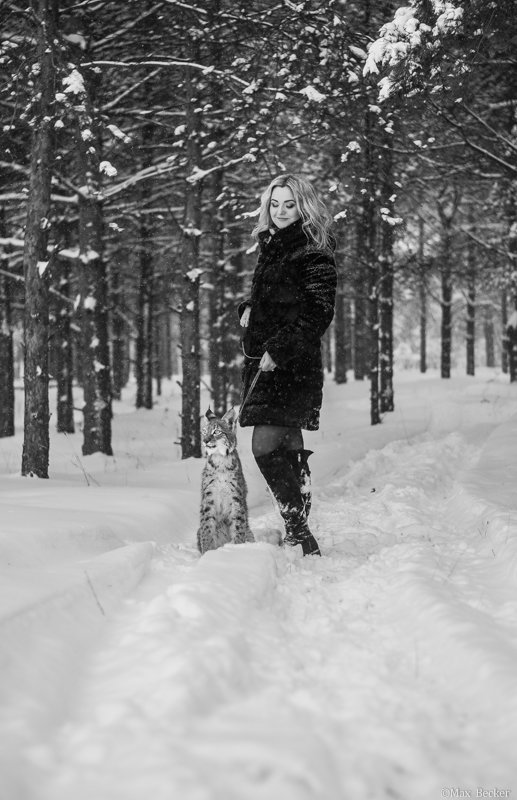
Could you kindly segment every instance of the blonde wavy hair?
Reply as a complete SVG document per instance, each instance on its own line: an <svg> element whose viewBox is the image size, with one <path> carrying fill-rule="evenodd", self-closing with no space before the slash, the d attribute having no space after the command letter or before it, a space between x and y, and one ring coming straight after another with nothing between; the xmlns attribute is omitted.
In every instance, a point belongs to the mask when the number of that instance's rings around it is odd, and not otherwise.
<svg viewBox="0 0 517 800"><path fill-rule="evenodd" d="M252 237L257 239L261 232L270 229L273 224L270 213L270 205L272 192L277 187L287 187L291 190L298 211L302 220L302 227L309 240L313 241L318 247L325 248L331 246L333 239L330 231L333 220L323 201L318 197L312 185L304 178L298 175L286 173L276 177L262 194L258 221L252 232Z"/></svg>

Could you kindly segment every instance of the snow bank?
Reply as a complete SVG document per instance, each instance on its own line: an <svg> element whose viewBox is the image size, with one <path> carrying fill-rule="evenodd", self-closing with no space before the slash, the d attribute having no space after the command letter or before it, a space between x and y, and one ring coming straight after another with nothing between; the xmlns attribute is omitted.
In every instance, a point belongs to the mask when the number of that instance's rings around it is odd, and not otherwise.
<svg viewBox="0 0 517 800"><path fill-rule="evenodd" d="M46 732L65 715L78 682L88 650L97 637L108 614L116 608L122 597L136 586L147 569L153 550L151 543L141 543L118 548L93 559L75 563L66 571L61 570L54 574L54 586L48 585L46 595L36 596L31 603L8 615L3 612L0 622L0 640L2 644L0 663L2 678L0 685L0 737L5 740L14 739L19 760L11 752L1 769L4 797L13 800L23 797L18 782L23 779L24 771L21 761L21 750L44 737Z"/></svg>
<svg viewBox="0 0 517 800"><path fill-rule="evenodd" d="M57 750L41 748L32 754L40 772L39 784L45 787L42 800L59 800L73 796L74 800L138 798L149 791L155 800L169 800L171 797L284 798L334 797L338 785L335 757L328 751L328 733L320 720L315 727L311 708L305 709L303 681L300 683L299 704L286 698L286 682L292 681L291 657L287 638L276 653L274 648L284 628L286 598L281 587L287 571L293 568L283 551L266 544L229 546L192 561L185 575L175 572L172 584L150 602L140 603L129 624L125 621L96 664L98 680L95 699L84 695L80 719L64 726ZM52 777L41 784L41 773ZM167 559L174 561L176 557L171 551Z"/></svg>
<svg viewBox="0 0 517 800"><path fill-rule="evenodd" d="M114 420L116 458L75 459L68 441L55 439L51 482L28 482L12 475L1 477L0 569L5 577L2 672L3 800L139 800L143 797L190 800L327 800L411 797L434 800L444 787L512 789L517 712L517 616L516 483L517 421L513 388L494 377L445 381L401 375L396 385L396 412L372 429L368 421L368 383L326 384L326 405L320 432L307 434L315 489L311 519L323 553L322 559L297 559L268 544L229 546L200 558L194 546L202 462L177 458L175 398L164 398L152 412L120 413ZM239 446L249 486L253 529L264 534L276 518L250 453L250 430L240 431ZM8 445L1 441L3 464L14 464Z"/></svg>

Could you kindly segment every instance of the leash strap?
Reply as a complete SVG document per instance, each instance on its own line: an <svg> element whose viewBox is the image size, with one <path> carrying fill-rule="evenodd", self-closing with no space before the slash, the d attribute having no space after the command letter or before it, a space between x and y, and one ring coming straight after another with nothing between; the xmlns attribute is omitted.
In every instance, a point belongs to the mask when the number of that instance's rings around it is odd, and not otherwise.
<svg viewBox="0 0 517 800"><path fill-rule="evenodd" d="M244 399L241 406L237 417L237 421L239 420L246 404L247 404L249 398L253 391L262 371L260 367L259 368Z"/></svg>

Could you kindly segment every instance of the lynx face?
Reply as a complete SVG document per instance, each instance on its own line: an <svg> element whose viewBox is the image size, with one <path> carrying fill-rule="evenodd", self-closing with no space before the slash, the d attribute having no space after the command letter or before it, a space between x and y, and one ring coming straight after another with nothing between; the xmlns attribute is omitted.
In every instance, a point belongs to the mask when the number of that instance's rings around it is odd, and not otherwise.
<svg viewBox="0 0 517 800"><path fill-rule="evenodd" d="M225 457L229 455L235 450L236 444L236 438L234 430L235 412L233 408L220 419L216 417L210 409L205 414L207 421L203 424L202 433L202 438L207 456L218 455Z"/></svg>

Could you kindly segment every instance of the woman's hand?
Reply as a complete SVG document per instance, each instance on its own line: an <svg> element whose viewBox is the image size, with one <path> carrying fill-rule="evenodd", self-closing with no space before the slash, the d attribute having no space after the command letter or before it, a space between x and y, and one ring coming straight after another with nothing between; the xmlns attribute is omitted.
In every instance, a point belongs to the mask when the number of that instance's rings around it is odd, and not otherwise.
<svg viewBox="0 0 517 800"><path fill-rule="evenodd" d="M240 325L245 328L248 327L251 308L250 306L247 306L244 311L240 319Z"/></svg>
<svg viewBox="0 0 517 800"><path fill-rule="evenodd" d="M259 365L260 369L265 372L272 371L276 368L276 364L267 351L263 355Z"/></svg>

